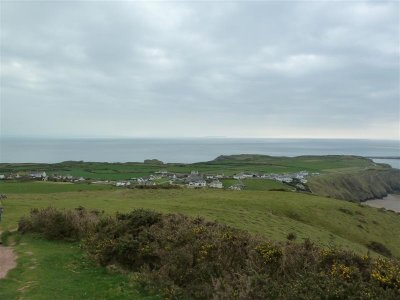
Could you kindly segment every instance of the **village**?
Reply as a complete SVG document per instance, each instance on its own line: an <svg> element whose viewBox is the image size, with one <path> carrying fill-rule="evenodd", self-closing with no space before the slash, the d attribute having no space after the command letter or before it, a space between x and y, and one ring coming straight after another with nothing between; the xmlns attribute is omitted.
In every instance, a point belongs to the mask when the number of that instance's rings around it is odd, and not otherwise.
<svg viewBox="0 0 400 300"><path fill-rule="evenodd" d="M176 173L165 170L160 170L146 177L132 178L121 180L103 180L80 177L75 177L71 175L49 174L43 171L39 172L28 172L4 175L0 173L0 180L46 181L55 182L102 184L113 185L120 188L150 188L165 187L202 188L242 190L246 187L245 181L252 179L263 179L276 181L293 187L297 190L307 190L307 177L312 176L319 175L319 173L310 173L307 171L302 171L294 173L285 173L281 174L269 173L262 173L242 172L229 176L223 174L204 174L194 170L189 173Z"/></svg>

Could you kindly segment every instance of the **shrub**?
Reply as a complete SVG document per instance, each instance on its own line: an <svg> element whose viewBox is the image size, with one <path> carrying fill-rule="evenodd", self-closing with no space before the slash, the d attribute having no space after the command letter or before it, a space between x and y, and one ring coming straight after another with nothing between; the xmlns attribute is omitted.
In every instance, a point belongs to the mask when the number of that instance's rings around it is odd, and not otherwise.
<svg viewBox="0 0 400 300"><path fill-rule="evenodd" d="M338 210L344 213L352 216L353 214L354 216L354 212L348 209L344 208L339 208Z"/></svg>
<svg viewBox="0 0 400 300"><path fill-rule="evenodd" d="M144 210L118 216L98 225L94 237L85 241L86 248L93 258L104 265L115 264L129 271L138 272L136 279L148 289L162 293L168 299L192 298L197 299L267 299L271 298L294 299L327 298L335 299L356 298L376 298L395 299L400 295L392 286L388 288L372 277L372 259L368 257L361 257L351 252L335 249L321 249L306 238L302 244L294 243L281 244L252 236L246 232L213 222L208 222L200 218L193 219L177 214L160 215Z"/></svg>
<svg viewBox="0 0 400 300"><path fill-rule="evenodd" d="M287 238L286 236L287 240L292 241L296 240L297 237L295 233L290 232L287 236Z"/></svg>
<svg viewBox="0 0 400 300"><path fill-rule="evenodd" d="M400 290L400 264L398 261L394 260L380 258L375 261L373 265L373 269L371 273L371 277L380 284L383 288L390 288Z"/></svg>
<svg viewBox="0 0 400 300"><path fill-rule="evenodd" d="M115 218L104 218L96 225L94 229L84 240L84 244L90 256L102 265L116 264L132 270L136 270L146 263L150 265L153 258L147 243L150 238L147 232L149 227L161 221L161 214L148 210L138 209L126 214L118 213Z"/></svg>
<svg viewBox="0 0 400 300"><path fill-rule="evenodd" d="M74 210L58 210L52 207L41 209L32 209L28 217L22 217L19 221L18 226L18 230L22 233L30 232L42 234L45 237L49 239L77 241L87 234L99 220L99 213L95 211L90 212L81 207Z"/></svg>

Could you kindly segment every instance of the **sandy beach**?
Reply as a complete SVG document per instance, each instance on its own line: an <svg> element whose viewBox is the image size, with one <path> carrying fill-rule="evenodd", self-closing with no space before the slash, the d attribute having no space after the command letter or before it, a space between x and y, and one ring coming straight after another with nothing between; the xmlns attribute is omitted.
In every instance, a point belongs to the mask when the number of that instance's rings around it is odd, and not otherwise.
<svg viewBox="0 0 400 300"><path fill-rule="evenodd" d="M382 208L382 207L391 210L398 212L400 212L400 194L391 194L381 199L375 199L364 202L365 204L373 207Z"/></svg>

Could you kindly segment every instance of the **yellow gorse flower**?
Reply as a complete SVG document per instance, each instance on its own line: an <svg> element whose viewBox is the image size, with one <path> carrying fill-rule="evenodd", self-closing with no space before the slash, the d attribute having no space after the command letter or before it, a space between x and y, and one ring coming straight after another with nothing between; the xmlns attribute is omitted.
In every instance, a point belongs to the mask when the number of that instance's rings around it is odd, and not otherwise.
<svg viewBox="0 0 400 300"><path fill-rule="evenodd" d="M270 243L265 243L265 244L257 246L255 249L263 258L264 259L264 263L266 264L274 262L277 262L282 256L283 255L281 249L277 248L277 247Z"/></svg>
<svg viewBox="0 0 400 300"><path fill-rule="evenodd" d="M378 258L375 262L373 268L371 272L371 277L375 280L379 282L382 286L392 288L400 289L400 265L389 259Z"/></svg>
<svg viewBox="0 0 400 300"><path fill-rule="evenodd" d="M351 267L341 264L336 263L332 265L332 266L330 274L333 276L339 276L343 279L347 280L351 279L352 274L354 273L354 269Z"/></svg>

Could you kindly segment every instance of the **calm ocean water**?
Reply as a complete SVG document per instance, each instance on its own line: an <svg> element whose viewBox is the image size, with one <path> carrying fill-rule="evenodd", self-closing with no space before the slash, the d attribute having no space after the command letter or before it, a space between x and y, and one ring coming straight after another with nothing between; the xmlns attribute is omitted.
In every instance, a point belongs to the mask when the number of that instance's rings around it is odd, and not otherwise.
<svg viewBox="0 0 400 300"><path fill-rule="evenodd" d="M191 139L0 139L0 162L40 162L51 163L72 160L116 162L128 162L141 161L145 159L156 158L166 162L181 162L186 163L212 160L220 155L251 153L252 154L264 154L276 156L318 155L335 154L370 156L400 156L400 141L374 140L349 140L327 139L241 139L219 138L196 138ZM387 161L384 161L399 167L400 160Z"/></svg>

